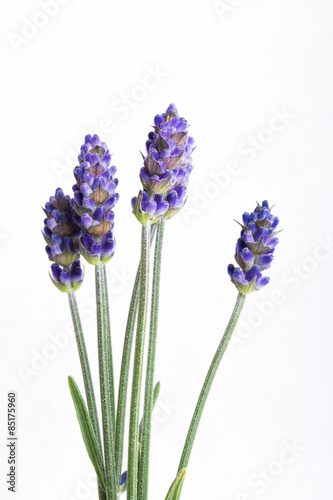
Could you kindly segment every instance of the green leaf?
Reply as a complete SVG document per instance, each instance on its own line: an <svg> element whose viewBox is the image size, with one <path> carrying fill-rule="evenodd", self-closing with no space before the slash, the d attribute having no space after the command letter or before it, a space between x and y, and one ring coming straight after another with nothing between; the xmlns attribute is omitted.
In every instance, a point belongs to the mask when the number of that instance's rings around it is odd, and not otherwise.
<svg viewBox="0 0 333 500"><path fill-rule="evenodd" d="M154 388L153 395L153 409L155 405L160 392L161 383L158 381L155 386ZM143 425L143 419L141 419L139 429L139 447L141 448L142 439Z"/></svg>
<svg viewBox="0 0 333 500"><path fill-rule="evenodd" d="M178 500L179 498L183 482L185 478L186 470L186 468L183 468L178 474L172 484L169 490L165 500Z"/></svg>
<svg viewBox="0 0 333 500"><path fill-rule="evenodd" d="M153 397L153 409L155 405L160 392L160 388L161 386L160 382L157 382L154 388Z"/></svg>
<svg viewBox="0 0 333 500"><path fill-rule="evenodd" d="M70 375L68 378L68 382L71 394L74 404L82 435L88 455L94 467L100 484L105 492L105 483L103 459L99 451L95 435L88 413L84 400L77 385L74 380Z"/></svg>

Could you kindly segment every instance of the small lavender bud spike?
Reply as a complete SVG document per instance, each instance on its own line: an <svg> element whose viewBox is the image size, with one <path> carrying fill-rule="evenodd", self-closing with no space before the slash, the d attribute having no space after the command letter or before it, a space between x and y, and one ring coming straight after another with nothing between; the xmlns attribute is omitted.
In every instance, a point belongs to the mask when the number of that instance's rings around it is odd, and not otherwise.
<svg viewBox="0 0 333 500"><path fill-rule="evenodd" d="M274 251L278 241L276 229L279 219L271 214L271 210L267 201L263 201L262 206L258 204L253 213L244 213L242 217L243 221L241 235L237 242L236 247L235 260L240 267L236 268L231 263L228 267L228 274L240 293L246 295L262 288L269 282L269 278L262 276L261 271L265 270L270 267L274 257Z"/></svg>
<svg viewBox="0 0 333 500"><path fill-rule="evenodd" d="M69 196L65 196L61 188L57 188L55 195L50 197L44 208L46 216L42 233L47 244L46 248L46 252L50 260L54 262L51 266L50 277L53 283L60 291L68 293L71 289L76 290L80 287L83 281L83 273L79 260L80 256L79 241L81 234L81 230L75 221L71 201Z"/></svg>
<svg viewBox="0 0 333 500"><path fill-rule="evenodd" d="M81 235L81 231L74 219L74 214L69 196L65 196L61 188L57 188L55 195L50 197L49 202L45 203L44 211L46 215L44 222L44 227L42 231L44 238L47 244L46 248L46 252L50 260L62 266L69 266L79 259L80 255L79 248L79 239Z"/></svg>

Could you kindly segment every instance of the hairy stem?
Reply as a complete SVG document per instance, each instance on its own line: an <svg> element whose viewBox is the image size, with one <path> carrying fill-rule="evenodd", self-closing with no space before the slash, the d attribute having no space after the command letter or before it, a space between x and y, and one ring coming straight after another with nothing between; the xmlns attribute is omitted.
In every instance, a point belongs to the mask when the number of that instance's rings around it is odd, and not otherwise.
<svg viewBox="0 0 333 500"><path fill-rule="evenodd" d="M235 306L228 324L222 339L218 347L210 366L200 393L198 400L187 435L182 454L178 469L178 472L187 467L195 437L202 413L213 381L221 360L226 349L229 341L236 325L245 301L245 296L239 292Z"/></svg>
<svg viewBox="0 0 333 500"><path fill-rule="evenodd" d="M68 293L69 304L73 323L81 367L85 390L86 397L89 416L92 423L98 447L103 457L100 431L95 397L89 362L85 343L83 331L76 299L75 291L71 288ZM99 500L106 500L106 495L99 484Z"/></svg>
<svg viewBox="0 0 333 500"><path fill-rule="evenodd" d="M127 484L127 496L128 500L137 500L138 457L139 449L139 415L142 377L143 363L144 345L146 326L148 299L149 277L149 242L150 224L142 225L141 254L140 291L136 341L134 361L132 389L130 416L129 439L128 473Z"/></svg>
<svg viewBox="0 0 333 500"><path fill-rule="evenodd" d="M112 428L112 438L114 444L115 438L115 407L115 402L114 379L113 357L112 354L111 329L108 292L107 281L106 267L107 266L103 265L103 281L104 303L104 307L106 326L106 337L107 345L108 365L109 381L110 401L111 408Z"/></svg>
<svg viewBox="0 0 333 500"><path fill-rule="evenodd" d="M112 427L111 406L109 386L108 359L106 331L105 299L104 292L103 264L99 263L95 266L96 295L97 309L98 341L99 368L100 376L100 384L103 430L104 454L105 463L106 495L108 500L117 500L117 491L116 487L114 451L112 436Z"/></svg>
<svg viewBox="0 0 333 500"><path fill-rule="evenodd" d="M146 380L145 393L144 410L142 432L142 444L140 461L139 466L139 491L138 500L146 500L148 495L149 456L150 449L151 422L153 406L154 380L156 349L156 342L158 322L159 299L160 283L160 276L162 253L163 240L165 221L162 217L157 224L157 231L154 261L151 308L149 341Z"/></svg>
<svg viewBox="0 0 333 500"><path fill-rule="evenodd" d="M129 309L126 328L123 350L118 393L117 416L116 423L115 452L116 464L117 484L120 483L122 468L124 441L125 417L126 411L127 393L131 355L133 340L133 336L139 300L140 280L140 269L141 263L139 263L132 294ZM156 224L154 224L151 229L150 246L152 244L156 231Z"/></svg>

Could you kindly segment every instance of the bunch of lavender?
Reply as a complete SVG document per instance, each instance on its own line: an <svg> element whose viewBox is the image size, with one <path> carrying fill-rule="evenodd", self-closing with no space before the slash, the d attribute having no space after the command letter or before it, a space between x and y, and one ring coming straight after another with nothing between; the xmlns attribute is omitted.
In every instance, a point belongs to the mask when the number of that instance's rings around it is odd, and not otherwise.
<svg viewBox="0 0 333 500"><path fill-rule="evenodd" d="M112 355L109 307L105 264L111 260L115 250L113 209L118 199L116 169L111 163L111 156L105 143L97 136L87 135L78 158L80 163L74 170L76 183L73 187L73 198L64 195L60 187L45 206L44 237L47 243L46 252L52 262L51 279L58 289L68 294L81 365L86 397L86 402L73 378L69 376L69 385L86 449L97 474L100 500L115 500L127 490L127 500L147 500L152 411L161 387L154 380L162 251L165 222L179 212L186 202L189 177L193 169L192 156L195 141L188 134L188 122L180 116L172 103L164 113L155 117L153 129L149 134L140 179L143 187L137 197L132 198L132 211L142 226L141 257L131 299L125 333L117 400L116 404ZM271 265L275 248L278 242L276 228L279 220L272 215L266 200L251 213L244 213L241 234L236 245L236 261L239 267L230 264L227 269L231 280L238 289L238 296L229 322L209 368L191 421L176 475L166 496L166 500L178 500L180 495L197 429L211 385L242 310L246 295L265 286L270 280L261 273ZM95 268L97 315L97 326L102 424L100 428L93 385L75 293L84 279L79 259L81 254ZM131 391L130 408L127 470L122 473L125 436L125 424L127 396ZM154 254L150 314L148 314L150 265L150 248L154 244ZM146 370L143 365L148 317L149 321L149 338ZM143 415L140 421L140 405L143 380L145 372ZM134 357L131 388L129 392L131 356L134 349Z"/></svg>

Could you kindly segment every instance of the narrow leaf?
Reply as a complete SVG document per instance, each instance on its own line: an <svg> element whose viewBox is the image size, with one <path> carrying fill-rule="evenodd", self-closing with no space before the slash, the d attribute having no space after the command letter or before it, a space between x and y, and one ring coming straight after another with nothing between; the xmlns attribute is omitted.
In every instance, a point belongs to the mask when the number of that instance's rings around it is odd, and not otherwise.
<svg viewBox="0 0 333 500"><path fill-rule="evenodd" d="M155 405L160 392L160 389L161 385L159 381L158 381L155 386L153 394L153 409Z"/></svg>
<svg viewBox="0 0 333 500"><path fill-rule="evenodd" d="M169 490L165 500L178 500L178 499L180 495L182 485L185 478L186 470L186 468L183 468L178 474L172 484Z"/></svg>
<svg viewBox="0 0 333 500"><path fill-rule="evenodd" d="M99 451L95 435L88 413L84 400L77 385L72 377L68 376L68 382L71 394L74 404L82 435L88 455L95 469L100 484L105 492L105 484L103 460Z"/></svg>

